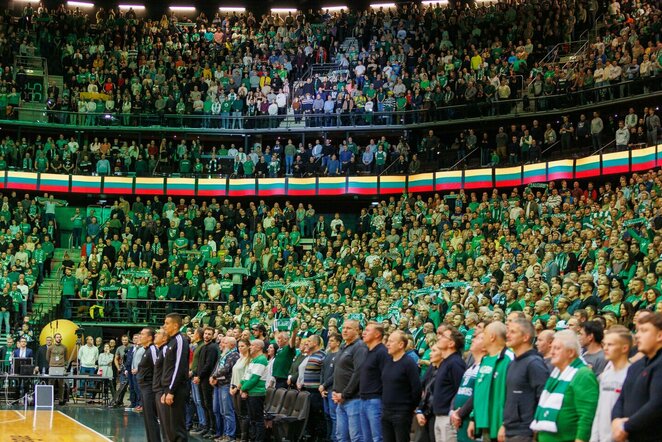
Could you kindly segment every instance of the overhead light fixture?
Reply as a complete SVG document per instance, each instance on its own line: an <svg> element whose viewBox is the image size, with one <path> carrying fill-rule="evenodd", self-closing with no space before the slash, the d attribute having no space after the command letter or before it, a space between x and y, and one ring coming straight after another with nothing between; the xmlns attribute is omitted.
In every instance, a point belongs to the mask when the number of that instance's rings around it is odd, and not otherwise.
<svg viewBox="0 0 662 442"><path fill-rule="evenodd" d="M219 7L219 10L223 12L245 12L247 8L243 7Z"/></svg>
<svg viewBox="0 0 662 442"><path fill-rule="evenodd" d="M271 8L271 12L279 14L280 13L284 13L297 12L297 9L295 8Z"/></svg>
<svg viewBox="0 0 662 442"><path fill-rule="evenodd" d="M144 10L146 9L144 5L134 4L120 4L119 7L120 10L127 10L131 9L136 10Z"/></svg>
<svg viewBox="0 0 662 442"><path fill-rule="evenodd" d="M444 5L448 4L449 1L447 0L426 0L421 2L424 5L429 6L433 6L437 4Z"/></svg>
<svg viewBox="0 0 662 442"><path fill-rule="evenodd" d="M327 10L330 11L339 11L348 9L347 6L328 6L320 8L325 11Z"/></svg>
<svg viewBox="0 0 662 442"><path fill-rule="evenodd" d="M94 8L94 3L75 1L67 1L67 6L73 7L90 8Z"/></svg>
<svg viewBox="0 0 662 442"><path fill-rule="evenodd" d="M179 12L193 12L196 10L195 6L171 6L170 5L169 10Z"/></svg>
<svg viewBox="0 0 662 442"><path fill-rule="evenodd" d="M397 4L393 3L378 3L376 4L370 4L370 8L374 9L385 8L383 9L395 8Z"/></svg>

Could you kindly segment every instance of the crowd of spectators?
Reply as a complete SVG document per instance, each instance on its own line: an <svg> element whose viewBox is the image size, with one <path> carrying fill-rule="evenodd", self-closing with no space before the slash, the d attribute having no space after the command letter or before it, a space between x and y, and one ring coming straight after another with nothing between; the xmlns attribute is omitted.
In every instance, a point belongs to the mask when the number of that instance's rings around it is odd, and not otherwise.
<svg viewBox="0 0 662 442"><path fill-rule="evenodd" d="M187 176L275 177L290 176L300 177L369 174L410 174L450 166L475 151L484 167L540 161L551 154L567 154L579 152L587 155L609 144L620 150L648 145L655 146L660 138L660 120L654 106L638 110L632 108L620 115L610 114L602 117L599 112L581 114L576 121L565 115L562 120L532 121L531 125L524 124L501 127L496 131L469 129L450 136L430 130L411 147L408 139L387 137L359 139L361 135L344 139L317 139L305 145L290 138L276 138L274 143L254 144L248 152L233 143L207 146L197 139L164 139L141 142L121 138L96 137L79 142L77 136L47 136L23 137L19 140L7 136L0 140L0 169L69 174L124 175L131 172L139 176L177 173Z"/></svg>
<svg viewBox="0 0 662 442"><path fill-rule="evenodd" d="M48 58L50 72L61 72L65 79L62 90L52 81L44 94L51 122L85 125L110 124L139 125L163 124L239 129L245 127L277 127L287 113L314 126L406 123L448 118L508 113L514 104L508 100L526 97L524 109L533 103L537 110L605 100L658 87L661 72L660 11L655 2L613 2L606 11L595 1L506 4L486 4L473 8L408 5L396 9L340 12L314 12L256 17L251 13L217 13L210 21L203 13L191 20L173 15L155 19L137 17L134 11L98 11L95 17L63 6L54 11L26 6L20 23L14 25L7 11L0 24L3 44L0 107L9 118L14 118L21 99L31 99L25 70L14 72L13 55L40 54ZM591 29L598 15L603 18L596 39L576 61L565 65L536 62L558 43L569 43ZM338 68L329 75L304 75L313 63L334 62ZM391 111L419 111L408 115L388 116ZM244 118L261 115L273 117L264 121ZM634 86L620 82L641 79ZM342 44L348 36L354 38L348 46ZM372 118L375 111L388 113ZM34 42L29 31L37 34Z"/></svg>
<svg viewBox="0 0 662 442"><path fill-rule="evenodd" d="M641 432L640 420L611 429L609 410L617 397L598 406L598 382L594 376L613 369L613 350L600 344L615 332L625 342L636 327L641 359L656 366L659 337L651 350L642 338L651 323L656 329L662 308L661 173L653 171L596 184L556 182L503 192L454 192L441 196L404 195L380 202L353 214L320 215L313 207L282 202L180 201L138 198L131 204L123 197L114 203L108 220L99 221L94 211L78 220L73 252L82 256L79 265L68 264L62 280L64 317L84 320L95 308L106 309L106 320L118 320L114 313L140 302L149 315L149 301L162 300L166 312L185 305L181 331L188 333L193 344L208 345L218 337L224 352L234 351L238 339L244 365L266 351L265 368L257 374L264 385L328 392L327 407L318 402L311 403L311 435L320 434L315 428L326 428L324 414L336 416L336 429L325 433L331 441L355 439L355 431L366 431L367 424L357 424L354 408L364 400L381 399L377 408L386 417L393 406L402 420L418 406L419 426L440 441L453 425L465 436L487 432L495 439L503 424L506 432L534 430L554 441L571 431L584 441L597 408L608 408L596 431ZM479 388L485 364L505 375L508 364L516 364L524 348L555 378L569 363L579 371L588 363L574 391L591 392L566 403L582 419L557 421L558 430L546 426L544 390L557 388L541 377L521 405L524 415L512 416L493 396L491 388L505 388L500 381ZM438 385L429 376L451 376L456 382L443 399L435 393L431 403L419 402L421 385L411 384L410 396L401 381L412 378L389 366L390 381L378 385L362 379L350 387L346 377L364 361L372 379L390 359L371 361L372 348L384 340L393 359L405 355L427 386ZM227 417L219 417L205 394L192 397L199 410L189 412L193 431L232 438L260 423L238 403L235 434L222 433ZM478 369L474 394L472 415L454 399L466 366ZM339 330L345 343L330 378L308 377L311 363L322 364L324 347L332 353L340 343ZM24 209L22 200L15 193L4 198L12 223ZM33 270L15 267L21 249L5 255L20 279ZM408 403L392 402L393 386L403 387ZM268 345L247 344L245 338L275 339ZM617 419L637 412L622 404ZM236 384L240 391L248 390L248 376ZM50 202L53 214L59 201L47 197L41 202ZM49 237L44 233L29 260ZM529 346L535 335L540 356ZM343 354L356 342L355 355ZM19 228L14 236L19 240L27 235ZM208 341L200 327L211 327ZM498 408L505 414L485 417ZM359 330L367 325L362 343ZM441 423L428 424L433 415ZM472 381L472 370L463 375Z"/></svg>

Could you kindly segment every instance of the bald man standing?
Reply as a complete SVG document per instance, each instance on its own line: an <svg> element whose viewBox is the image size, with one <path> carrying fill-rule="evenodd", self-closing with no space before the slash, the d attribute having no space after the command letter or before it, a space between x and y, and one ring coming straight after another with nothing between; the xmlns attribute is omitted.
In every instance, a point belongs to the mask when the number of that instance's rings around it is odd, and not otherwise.
<svg viewBox="0 0 662 442"><path fill-rule="evenodd" d="M500 429L503 424L503 416L506 392L506 378L508 367L514 358L513 353L506 346L506 338L507 330L506 325L500 322L493 322L486 327L484 333L484 343L487 354L481 361L476 380L474 391L474 411L467 430L468 436L473 439L482 435L484 440L496 441Z"/></svg>

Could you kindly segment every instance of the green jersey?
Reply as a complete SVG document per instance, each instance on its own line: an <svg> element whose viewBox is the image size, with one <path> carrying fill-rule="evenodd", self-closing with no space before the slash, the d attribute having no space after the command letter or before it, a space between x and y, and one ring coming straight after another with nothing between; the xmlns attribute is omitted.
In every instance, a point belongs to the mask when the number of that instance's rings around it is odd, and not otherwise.
<svg viewBox="0 0 662 442"><path fill-rule="evenodd" d="M492 356L488 355L483 357L477 373L474 391L474 409L473 413L476 426L477 429L487 429L491 438L496 440L499 430L503 423L503 413L505 401L507 367L514 358L513 354L509 349L505 349L497 355Z"/></svg>

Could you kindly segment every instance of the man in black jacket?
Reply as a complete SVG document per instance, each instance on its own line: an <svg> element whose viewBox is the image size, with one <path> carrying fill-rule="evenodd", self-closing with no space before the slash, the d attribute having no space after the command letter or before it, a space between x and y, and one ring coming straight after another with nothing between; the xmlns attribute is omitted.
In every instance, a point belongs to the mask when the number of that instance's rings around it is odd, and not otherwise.
<svg viewBox="0 0 662 442"><path fill-rule="evenodd" d="M533 419L535 410L530 404L537 404L544 389L545 384L549 375L549 371L543 359L537 351L533 349L532 343L535 337L535 331L531 322L526 319L516 319L508 323L506 344L514 352L515 358L509 365L506 377L506 393L503 420L503 425L499 431L500 435L505 433L505 440L509 441L524 442L533 441L533 432L529 427Z"/></svg>
<svg viewBox="0 0 662 442"><path fill-rule="evenodd" d="M140 345L146 350L138 365L138 371L136 374L136 379L140 389L143 407L143 415L148 442L160 442L161 440L157 416L156 404L152 387L153 383L154 369L154 364L158 357L157 354L158 350L153 343L155 331L151 328L143 328L140 334Z"/></svg>
<svg viewBox="0 0 662 442"><path fill-rule="evenodd" d="M167 337L162 329L157 329L155 333L153 342L156 347L156 357L154 360L152 390L157 414L159 421L163 424L165 421L165 404L161 403L161 398L163 391L161 385L161 381L163 362L163 353ZM167 440L165 433L165 426L161 425L160 435L163 440Z"/></svg>
<svg viewBox="0 0 662 442"><path fill-rule="evenodd" d="M203 343L199 351L198 360L198 364L195 371L192 373L193 377L193 383L198 384L201 392L201 399L206 418L207 425L199 435L204 436L209 433L214 433L215 431L213 408L213 386L208 382L217 363L219 350L217 344L213 341L214 329L211 327L205 327L203 333Z"/></svg>
<svg viewBox="0 0 662 442"><path fill-rule="evenodd" d="M641 316L637 324L637 330L636 337L638 349L644 356L629 367L623 386L621 394L612 411L612 436L615 442L651 442L660 440L660 434L656 429L662 420L662 364L662 313L650 313Z"/></svg>
<svg viewBox="0 0 662 442"><path fill-rule="evenodd" d="M165 318L163 329L168 337L168 341L163 350L163 361L161 379L162 396L161 401L165 406L164 420L163 424L168 442L179 442L188 440L188 434L186 430L186 419L185 406L190 393L188 377L189 344L187 340L180 332L182 324L182 319L180 315L175 313L169 313Z"/></svg>
<svg viewBox="0 0 662 442"><path fill-rule="evenodd" d="M334 370L334 381L332 391L332 399L337 406L336 413L336 438L340 441L360 442L362 439L361 428L359 390L360 369L367 355L368 350L366 345L360 338L360 326L357 320L348 320L343 323L342 336L345 342L339 353Z"/></svg>
<svg viewBox="0 0 662 442"><path fill-rule="evenodd" d="M41 373L42 374L48 373L49 366L47 356L46 358L48 347L52 346L52 337L48 336L46 339L46 343L38 348L36 353L35 372L37 374Z"/></svg>
<svg viewBox="0 0 662 442"><path fill-rule="evenodd" d="M466 369L466 365L460 353L464 347L464 337L455 327L448 327L442 333L438 334L438 341L436 345L440 348L443 360L437 371L434 386L434 394L432 400L432 407L435 418L434 430L435 440L440 441L451 440L456 437L456 432L451 423L449 415L453 399L457 393L464 373Z"/></svg>

